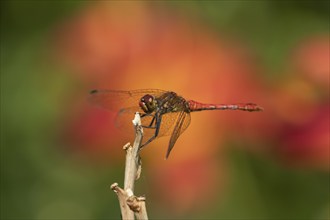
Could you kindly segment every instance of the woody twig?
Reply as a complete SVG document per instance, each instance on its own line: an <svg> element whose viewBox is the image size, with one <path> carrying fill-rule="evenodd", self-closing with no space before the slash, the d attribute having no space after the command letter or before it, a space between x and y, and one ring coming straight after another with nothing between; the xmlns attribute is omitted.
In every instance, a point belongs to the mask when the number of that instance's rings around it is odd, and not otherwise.
<svg viewBox="0 0 330 220"><path fill-rule="evenodd" d="M121 211L122 219L128 220L134 219L134 215L138 220L144 220L148 219L144 197L138 197L134 195L134 185L135 181L139 178L141 171L141 160L139 155L139 151L142 141L143 134L143 130L141 124L141 119L139 113L136 113L133 122L135 129L135 140L133 146L130 145L130 143L126 144L123 148L126 152L125 176L124 181L124 189L120 188L116 182L111 185L111 189L117 194L120 206Z"/></svg>

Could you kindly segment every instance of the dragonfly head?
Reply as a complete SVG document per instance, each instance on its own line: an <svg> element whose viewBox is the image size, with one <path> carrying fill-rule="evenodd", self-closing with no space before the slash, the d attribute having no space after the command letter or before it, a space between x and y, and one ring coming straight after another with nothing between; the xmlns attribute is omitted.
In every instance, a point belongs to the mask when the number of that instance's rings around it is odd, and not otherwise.
<svg viewBox="0 0 330 220"><path fill-rule="evenodd" d="M156 101L154 96L147 94L148 95L144 95L140 100L139 105L144 112L147 113L151 113L156 109L157 105Z"/></svg>

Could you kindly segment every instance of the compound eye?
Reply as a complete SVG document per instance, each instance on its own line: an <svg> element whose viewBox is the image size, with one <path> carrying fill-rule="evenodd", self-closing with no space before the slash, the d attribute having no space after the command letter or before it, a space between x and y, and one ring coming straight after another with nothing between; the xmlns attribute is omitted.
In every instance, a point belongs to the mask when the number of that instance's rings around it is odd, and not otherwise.
<svg viewBox="0 0 330 220"><path fill-rule="evenodd" d="M154 99L154 97L148 94L146 95L141 98L141 102L143 102L147 104L150 103L152 103Z"/></svg>
<svg viewBox="0 0 330 220"><path fill-rule="evenodd" d="M146 95L144 95L140 100L139 105L141 108L145 113L150 113L154 111L156 107L154 100L154 97L148 94Z"/></svg>

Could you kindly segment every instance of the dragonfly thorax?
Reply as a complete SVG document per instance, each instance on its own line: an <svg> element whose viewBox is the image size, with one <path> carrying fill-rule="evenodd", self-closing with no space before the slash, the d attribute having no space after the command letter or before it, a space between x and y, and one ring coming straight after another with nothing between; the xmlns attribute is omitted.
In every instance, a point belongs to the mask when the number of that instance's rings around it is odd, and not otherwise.
<svg viewBox="0 0 330 220"><path fill-rule="evenodd" d="M149 113L151 113L155 111L157 107L157 102L154 96L147 94L148 95L144 95L140 100L139 105L144 112L148 114Z"/></svg>

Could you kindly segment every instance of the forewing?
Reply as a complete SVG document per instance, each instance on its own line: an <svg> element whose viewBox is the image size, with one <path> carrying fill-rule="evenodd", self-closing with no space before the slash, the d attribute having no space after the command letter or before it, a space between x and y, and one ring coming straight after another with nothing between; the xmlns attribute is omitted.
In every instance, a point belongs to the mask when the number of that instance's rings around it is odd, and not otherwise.
<svg viewBox="0 0 330 220"><path fill-rule="evenodd" d="M121 90L92 90L88 99L90 103L109 110L117 112L116 122L115 123L118 128L125 131L125 133L132 137L134 136L134 129L132 125L132 121L135 112L142 112L141 108L139 106L139 102L142 97L147 94L158 97L167 92L167 91L156 89L142 89L140 90L123 91ZM179 136L188 126L190 122L190 115L184 112L171 112L162 115L162 123L161 121L158 137L166 136L172 134L168 150L167 158L175 143ZM149 115L142 118L142 125L144 125L144 139L147 140L155 134L155 124L150 128L148 128L153 118L153 115Z"/></svg>
<svg viewBox="0 0 330 220"><path fill-rule="evenodd" d="M140 107L133 107L129 108L123 109L119 111L116 117L115 123L116 127L128 134L130 138L133 138L135 133L134 128L132 124L132 120L134 117L134 113L138 111ZM172 113L167 113L163 115L162 116L162 120L160 124L160 129L157 137L161 137L170 135L172 132L175 126L175 122L177 121L179 116L180 116L181 112L170 112ZM144 127L143 128L143 140L147 140L152 137L155 133L155 120L151 127L149 127L153 119L154 115L154 114L151 115L147 115L141 118L141 123Z"/></svg>
<svg viewBox="0 0 330 220"><path fill-rule="evenodd" d="M139 90L124 91L118 90L91 90L89 98L89 102L93 104L112 111L118 111L121 109L138 106L140 98L142 98L144 95L149 94L157 97L158 96L166 91L155 89L141 89Z"/></svg>
<svg viewBox="0 0 330 220"><path fill-rule="evenodd" d="M179 116L172 133L169 143L168 149L166 155L166 159L168 158L170 153L174 146L174 145L181 134L186 130L189 125L191 120L190 115L190 114L183 111L182 111Z"/></svg>

